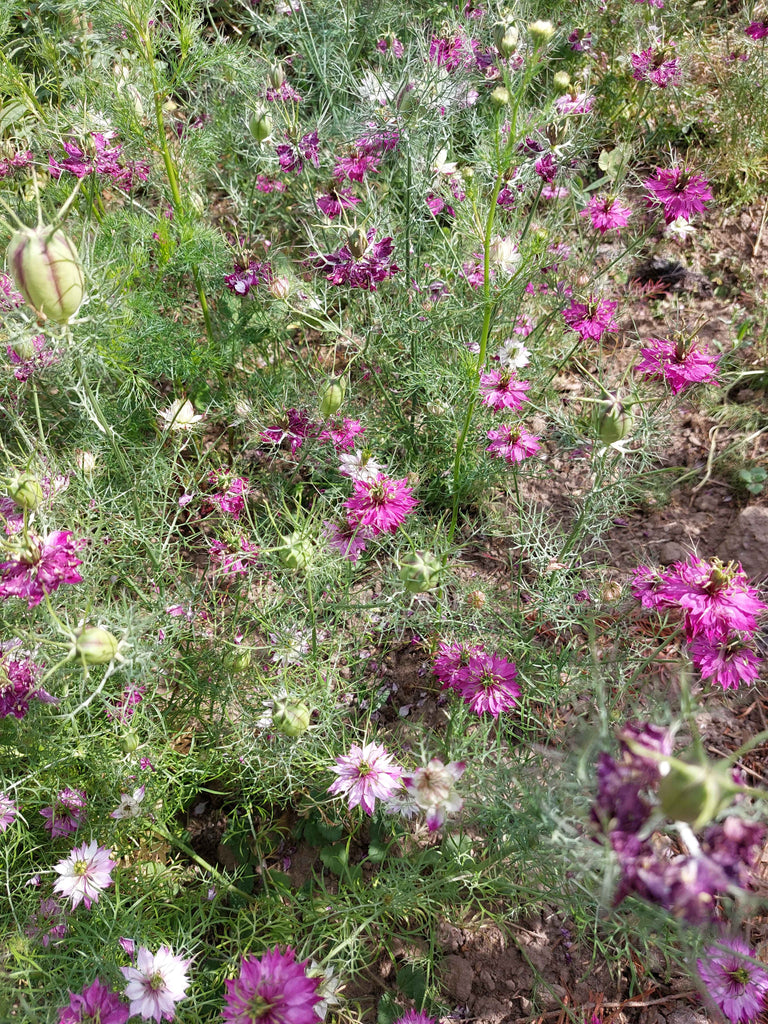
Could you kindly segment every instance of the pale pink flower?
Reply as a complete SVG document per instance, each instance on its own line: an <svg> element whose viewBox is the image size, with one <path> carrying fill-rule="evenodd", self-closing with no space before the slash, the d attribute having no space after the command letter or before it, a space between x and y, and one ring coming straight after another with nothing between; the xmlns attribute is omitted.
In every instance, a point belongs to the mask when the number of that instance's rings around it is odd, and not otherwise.
<svg viewBox="0 0 768 1024"><path fill-rule="evenodd" d="M368 815L372 815L376 800L386 800L395 793L400 784L402 770L392 759L383 746L375 743L369 743L362 747L354 743L348 754L337 757L337 763L331 770L339 776L327 790L334 795L343 794L348 797L348 805L350 809L360 805Z"/></svg>
<svg viewBox="0 0 768 1024"><path fill-rule="evenodd" d="M768 987L768 971L754 961L754 955L748 945L739 938L735 937L706 949L704 957L697 961L698 973L710 997L731 1024L747 1024L758 1016L764 1008Z"/></svg>
<svg viewBox="0 0 768 1024"><path fill-rule="evenodd" d="M0 793L0 833L5 832L15 819L17 812L17 806L13 799L8 796L4 793Z"/></svg>
<svg viewBox="0 0 768 1024"><path fill-rule="evenodd" d="M402 782L410 797L414 800L418 807L426 812L426 820L429 831L435 831L441 827L448 814L457 813L463 807L463 800L456 791L455 784L462 776L466 768L466 762L452 762L446 765L439 758L433 758L425 765L419 768L412 774L403 776Z"/></svg>
<svg viewBox="0 0 768 1024"><path fill-rule="evenodd" d="M528 400L526 393L529 389L531 384L527 381L518 379L514 372L507 370L494 369L482 374L480 380L480 393L482 397L482 403L498 413L508 408L518 411L522 408L523 403Z"/></svg>
<svg viewBox="0 0 768 1024"><path fill-rule="evenodd" d="M73 910L83 901L87 910L97 902L102 891L112 884L111 873L117 863L110 859L110 851L106 848L99 847L95 840L88 844L84 843L79 847L74 848L67 857L54 866L54 870L61 876L54 885L54 892L59 892L71 900Z"/></svg>
<svg viewBox="0 0 768 1024"><path fill-rule="evenodd" d="M173 1020L175 1016L175 1004L185 997L189 982L187 970L192 961L175 954L168 946L161 946L156 954L152 954L147 947L140 946L137 954L136 967L120 967L127 982L124 993L129 1000L131 1015L139 1015L145 1020L153 1019L159 1024L161 1019Z"/></svg>

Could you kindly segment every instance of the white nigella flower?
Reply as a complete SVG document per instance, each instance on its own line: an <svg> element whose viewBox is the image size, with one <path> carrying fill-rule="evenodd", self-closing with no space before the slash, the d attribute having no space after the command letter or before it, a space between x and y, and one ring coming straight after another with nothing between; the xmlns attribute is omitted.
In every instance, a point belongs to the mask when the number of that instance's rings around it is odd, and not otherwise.
<svg viewBox="0 0 768 1024"><path fill-rule="evenodd" d="M521 340L514 338L507 338L498 350L497 355L500 366L506 369L519 369L524 367L530 363L530 351Z"/></svg>
<svg viewBox="0 0 768 1024"><path fill-rule="evenodd" d="M119 820L136 818L141 815L141 802L143 801L145 793L145 788L143 785L135 790L132 795L125 793L121 794L119 806L109 816Z"/></svg>
<svg viewBox="0 0 768 1024"><path fill-rule="evenodd" d="M369 70L365 70L357 84L357 91L363 101L373 105L384 106L393 102L396 94L395 88L388 80L379 78Z"/></svg>
<svg viewBox="0 0 768 1024"><path fill-rule="evenodd" d="M172 431L189 431L204 418L201 414L196 414L193 404L188 400L176 399L168 409L160 411L158 415L162 423L162 429Z"/></svg>
<svg viewBox="0 0 768 1024"><path fill-rule="evenodd" d="M518 248L510 236L496 236L491 239L490 252L490 260L500 271L508 276L512 276L520 266L521 258Z"/></svg>
<svg viewBox="0 0 768 1024"><path fill-rule="evenodd" d="M683 217L678 217L665 227L664 232L665 237L671 237L679 239L681 241L685 241L696 233L696 228Z"/></svg>
<svg viewBox="0 0 768 1024"><path fill-rule="evenodd" d="M454 162L448 162L448 149L445 147L439 151L432 164L431 169L433 174L449 176L456 172L458 164Z"/></svg>
<svg viewBox="0 0 768 1024"><path fill-rule="evenodd" d="M275 634L270 634L270 639L276 648L271 657L272 662L284 666L300 663L310 651L311 643L311 631L307 630L296 629L290 636L279 636Z"/></svg>
<svg viewBox="0 0 768 1024"><path fill-rule="evenodd" d="M355 451L354 453L340 453L339 458L339 474L354 480L369 483L374 483L378 474L386 472L386 466L379 463L366 452Z"/></svg>
<svg viewBox="0 0 768 1024"><path fill-rule="evenodd" d="M314 1012L320 1020L324 1020L330 1007L339 1005L341 1001L337 994L342 987L341 980L332 967L323 968L316 961L312 960L307 970L307 977L318 977L322 979L316 993L320 997L320 1001L314 1005Z"/></svg>

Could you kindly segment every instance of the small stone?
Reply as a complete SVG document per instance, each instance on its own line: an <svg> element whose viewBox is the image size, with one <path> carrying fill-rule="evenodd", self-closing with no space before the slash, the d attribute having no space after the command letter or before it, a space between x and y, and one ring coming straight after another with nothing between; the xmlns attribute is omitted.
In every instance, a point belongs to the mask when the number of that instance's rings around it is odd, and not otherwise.
<svg viewBox="0 0 768 1024"><path fill-rule="evenodd" d="M450 955L443 960L443 983L448 993L459 1003L466 1004L470 999L474 977L474 973L469 963L462 956Z"/></svg>

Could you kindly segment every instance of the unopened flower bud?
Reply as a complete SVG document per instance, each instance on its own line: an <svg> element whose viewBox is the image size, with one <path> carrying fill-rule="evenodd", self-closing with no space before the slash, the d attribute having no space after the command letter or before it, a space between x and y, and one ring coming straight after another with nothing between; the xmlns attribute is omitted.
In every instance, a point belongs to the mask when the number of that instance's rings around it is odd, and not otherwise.
<svg viewBox="0 0 768 1024"><path fill-rule="evenodd" d="M570 75L564 71L557 71L553 77L553 84L557 92L564 93L569 89L571 82Z"/></svg>
<svg viewBox="0 0 768 1024"><path fill-rule="evenodd" d="M272 717L272 723L275 729L287 736L295 738L301 735L308 729L311 718L310 709L302 702L295 702L287 699L283 699L275 702Z"/></svg>
<svg viewBox="0 0 768 1024"><path fill-rule="evenodd" d="M288 277L280 276L272 279L269 285L269 291L273 298L280 300L285 300L290 296L291 290L291 283Z"/></svg>
<svg viewBox="0 0 768 1024"><path fill-rule="evenodd" d="M493 104L498 107L508 106L510 102L510 93L505 87L499 86L493 90L490 97Z"/></svg>
<svg viewBox="0 0 768 1024"><path fill-rule="evenodd" d="M294 532L289 535L281 536L282 545L278 552L280 560L285 567L291 569L304 569L312 558L313 548L310 539L303 536L298 532Z"/></svg>
<svg viewBox="0 0 768 1024"><path fill-rule="evenodd" d="M252 654L251 649L247 649L235 651L229 660L233 671L238 672L244 671L251 666Z"/></svg>
<svg viewBox="0 0 768 1024"><path fill-rule="evenodd" d="M504 57L510 57L517 47L519 38L519 33L517 27L513 24L509 24L505 22L498 22L494 27L494 42L500 54Z"/></svg>
<svg viewBox="0 0 768 1024"><path fill-rule="evenodd" d="M657 789L662 809L669 818L688 823L698 830L710 823L731 800L738 789L730 776L730 767L726 765L725 770L720 766L708 763L690 764L677 760L660 764L661 780Z"/></svg>
<svg viewBox="0 0 768 1024"><path fill-rule="evenodd" d="M357 228L349 234L347 244L351 253L356 259L360 259L365 253L368 247L368 240L366 232L361 228Z"/></svg>
<svg viewBox="0 0 768 1024"><path fill-rule="evenodd" d="M75 455L76 465L79 471L85 476L90 476L94 474L96 463L96 456L90 451L77 449Z"/></svg>
<svg viewBox="0 0 768 1024"><path fill-rule="evenodd" d="M73 242L60 230L55 230L49 225L36 228L22 228L13 235L7 251L7 262L17 288L38 314L61 324L67 323L80 307L84 292L84 275L77 250Z"/></svg>
<svg viewBox="0 0 768 1024"><path fill-rule="evenodd" d="M598 407L598 428L601 441L606 445L611 445L625 438L634 429L634 417L628 408L614 397L603 402Z"/></svg>
<svg viewBox="0 0 768 1024"><path fill-rule="evenodd" d="M258 108L250 113L248 120L248 128L254 140L260 144L269 140L272 134L273 124L271 116L268 111L262 108Z"/></svg>
<svg viewBox="0 0 768 1024"><path fill-rule="evenodd" d="M88 665L107 664L113 660L118 648L118 640L108 631L100 627L85 627L76 637L75 644L75 653Z"/></svg>
<svg viewBox="0 0 768 1024"><path fill-rule="evenodd" d="M547 20L538 20L528 24L528 31L535 46L538 47L543 45L551 39L555 31L552 22Z"/></svg>
<svg viewBox="0 0 768 1024"><path fill-rule="evenodd" d="M275 89L279 89L284 83L286 79L285 71L283 66L280 62L271 67L268 74L268 78L270 86Z"/></svg>
<svg viewBox="0 0 768 1024"><path fill-rule="evenodd" d="M344 400L346 388L346 384L343 378L336 378L329 381L320 392L319 411L322 418L327 419L338 411Z"/></svg>
<svg viewBox="0 0 768 1024"><path fill-rule="evenodd" d="M140 744L140 740L136 731L132 729L125 732L118 741L120 749L125 753L130 753L135 751Z"/></svg>
<svg viewBox="0 0 768 1024"><path fill-rule="evenodd" d="M9 497L21 508L31 511L37 508L44 498L40 483L33 475L26 473L21 473L14 478L8 490Z"/></svg>
<svg viewBox="0 0 768 1024"><path fill-rule="evenodd" d="M400 568L399 577L408 593L416 594L425 593L435 588L438 584L442 565L440 559L430 552L421 550L406 554L399 562Z"/></svg>

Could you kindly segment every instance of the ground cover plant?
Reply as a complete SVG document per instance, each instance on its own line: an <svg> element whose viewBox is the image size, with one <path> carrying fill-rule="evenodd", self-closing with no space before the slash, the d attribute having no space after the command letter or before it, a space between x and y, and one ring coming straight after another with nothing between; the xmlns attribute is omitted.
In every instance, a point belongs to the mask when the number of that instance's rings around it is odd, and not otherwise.
<svg viewBox="0 0 768 1024"><path fill-rule="evenodd" d="M325 1020L418 1024L441 1021L750 1022L761 1016L768 987L765 862L766 384L765 268L768 8L676 0L493 4L324 0L7 0L0 10L0 181L2 364L0 375L0 847L2 858L0 1020L120 1023L130 1020L294 1024Z"/></svg>

